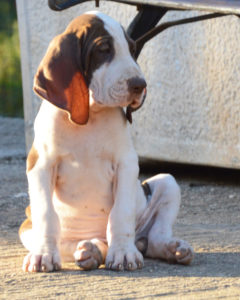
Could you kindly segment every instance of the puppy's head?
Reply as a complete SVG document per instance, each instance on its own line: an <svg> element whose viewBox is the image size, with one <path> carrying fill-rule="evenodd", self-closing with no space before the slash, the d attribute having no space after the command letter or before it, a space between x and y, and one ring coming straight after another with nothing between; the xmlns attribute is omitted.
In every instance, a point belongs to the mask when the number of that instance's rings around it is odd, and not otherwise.
<svg viewBox="0 0 240 300"><path fill-rule="evenodd" d="M103 106L113 106L128 107L127 112L127 117L131 122L131 112L139 108L144 101L146 84L142 73L134 58L134 50L135 44L126 34L120 24L104 14L96 12L90 12L74 19L69 25L63 33L54 38L50 44L46 54L41 63L35 76L34 83L34 91L43 98L49 101L56 106L69 112L71 120L78 124L86 124L89 117L89 93L94 101Z"/></svg>

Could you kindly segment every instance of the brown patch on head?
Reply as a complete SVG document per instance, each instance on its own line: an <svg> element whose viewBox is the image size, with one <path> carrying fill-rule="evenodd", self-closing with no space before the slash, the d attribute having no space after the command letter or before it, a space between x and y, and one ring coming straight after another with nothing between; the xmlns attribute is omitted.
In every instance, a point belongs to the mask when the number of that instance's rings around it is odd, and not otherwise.
<svg viewBox="0 0 240 300"><path fill-rule="evenodd" d="M69 112L71 120L78 124L86 124L89 116L89 95L88 88L94 71L104 63L110 61L114 55L112 38L109 33L105 30L103 21L94 15L85 14L73 20L62 34L54 38L49 47L46 54L39 67L34 80L34 91L43 98L49 101L56 106Z"/></svg>
<svg viewBox="0 0 240 300"><path fill-rule="evenodd" d="M27 172L31 171L35 165L39 157L38 153L35 147L33 146L35 145L33 145L28 155L27 160Z"/></svg>

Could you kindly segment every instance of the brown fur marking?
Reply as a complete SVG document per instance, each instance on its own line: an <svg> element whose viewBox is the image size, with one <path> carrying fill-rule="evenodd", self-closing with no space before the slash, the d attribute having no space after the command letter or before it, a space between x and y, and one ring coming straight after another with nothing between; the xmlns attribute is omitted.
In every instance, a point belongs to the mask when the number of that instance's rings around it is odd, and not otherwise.
<svg viewBox="0 0 240 300"><path fill-rule="evenodd" d="M30 205L26 207L25 212L25 213L29 220L30 219L31 221L31 209Z"/></svg>
<svg viewBox="0 0 240 300"><path fill-rule="evenodd" d="M28 218L24 220L19 229L19 235L20 237L22 233L30 229L32 229L31 213L31 209L30 206L28 206L25 211L27 217Z"/></svg>
<svg viewBox="0 0 240 300"><path fill-rule="evenodd" d="M28 155L27 160L27 172L31 171L35 165L39 157L38 153L35 147L33 146L35 145L33 145Z"/></svg>

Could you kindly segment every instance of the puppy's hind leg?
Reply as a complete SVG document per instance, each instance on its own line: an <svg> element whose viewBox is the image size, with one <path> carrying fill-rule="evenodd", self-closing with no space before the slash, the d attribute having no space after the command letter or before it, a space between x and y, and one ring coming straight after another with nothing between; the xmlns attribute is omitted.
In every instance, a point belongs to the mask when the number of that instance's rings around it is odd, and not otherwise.
<svg viewBox="0 0 240 300"><path fill-rule="evenodd" d="M172 238L172 228L178 213L181 199L179 186L177 184L175 180L171 175L165 174L160 174L151 178L146 181L151 191L151 196L149 196L149 202L143 214L149 225L149 218L151 223L150 229L147 232L147 236L148 244L145 256L153 258L158 258L166 260L173 263L188 264L193 260L193 251L190 245L186 242L177 238Z"/></svg>

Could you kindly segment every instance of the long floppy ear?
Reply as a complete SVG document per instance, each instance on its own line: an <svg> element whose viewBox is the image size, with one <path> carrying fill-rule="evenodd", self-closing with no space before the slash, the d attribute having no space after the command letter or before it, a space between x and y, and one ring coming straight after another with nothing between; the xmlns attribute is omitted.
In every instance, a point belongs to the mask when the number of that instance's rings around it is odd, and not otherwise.
<svg viewBox="0 0 240 300"><path fill-rule="evenodd" d="M83 72L81 64L81 56L80 41L74 33L64 34L64 33L54 38L49 47L45 56L40 64L34 79L34 91L41 97L47 100L58 107L69 112L72 121L78 124L86 124L89 117L89 91L83 76Z"/></svg>

